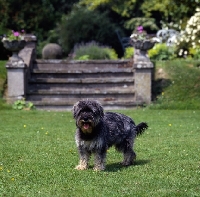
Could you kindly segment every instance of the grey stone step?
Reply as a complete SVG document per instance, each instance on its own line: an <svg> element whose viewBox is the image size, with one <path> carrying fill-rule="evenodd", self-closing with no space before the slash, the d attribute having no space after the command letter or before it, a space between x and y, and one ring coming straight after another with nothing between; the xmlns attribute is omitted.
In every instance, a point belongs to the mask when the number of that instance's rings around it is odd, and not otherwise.
<svg viewBox="0 0 200 197"><path fill-rule="evenodd" d="M29 81L29 83L83 83L81 84L86 83L84 84L93 83L93 84L100 83L129 83L134 82L134 79L131 77L123 78L125 77L119 77L113 78L115 77L111 77L107 78L31 78Z"/></svg>
<svg viewBox="0 0 200 197"><path fill-rule="evenodd" d="M105 94L101 93L91 93L73 94L62 94L64 93L58 94L53 93L51 94L29 94L28 97L29 99L37 101L52 101L56 100L65 101L69 101L75 99L85 99L89 98L94 99L92 98L97 98L105 100L116 100L121 99L124 101L131 100L129 99L134 100L134 92L127 94L120 94L116 92L114 93Z"/></svg>
<svg viewBox="0 0 200 197"><path fill-rule="evenodd" d="M135 103L131 103L128 105L123 103L115 104L117 103L113 104L112 103L110 104L106 104L102 103L104 104L102 105L105 111L106 110L114 110L131 109L135 109L144 105L146 103L140 102L133 102ZM35 107L39 110L58 111L72 111L73 107L73 105L61 105L57 106L52 104L53 105L38 105Z"/></svg>
<svg viewBox="0 0 200 197"><path fill-rule="evenodd" d="M33 102L37 109L41 110L45 110L62 111L71 111L73 107L73 105L78 101L74 100L74 102L62 103L55 102L53 103L49 103L45 102L41 103ZM141 106L145 103L137 101L132 102L134 101L128 102L121 102L105 101L105 102L98 99L101 103L104 108L104 110L124 109L133 109Z"/></svg>
<svg viewBox="0 0 200 197"><path fill-rule="evenodd" d="M114 73L121 72L133 72L133 66L132 62L126 60L116 61L109 61L103 60L105 61L100 60L92 61L76 61L56 60L38 60L34 63L33 68L33 73L45 73L43 72L50 73L95 73L110 72Z"/></svg>
<svg viewBox="0 0 200 197"><path fill-rule="evenodd" d="M46 79L47 78L62 78L66 79L75 78L81 79L90 78L96 78L94 79L103 78L116 78L120 77L122 78L126 78L131 77L129 78L134 78L134 74L133 72L127 73L120 72L116 73L106 72L98 73L98 72L96 73L31 73L31 78L35 80L42 78Z"/></svg>
<svg viewBox="0 0 200 197"><path fill-rule="evenodd" d="M132 73L133 71L133 69L132 68L122 69L116 69L110 70L110 68L99 68L95 70L94 69L89 70L85 70L85 69L80 67L78 68L71 68L69 69L65 68L61 69L57 68L53 69L45 68L47 69L41 68L43 69L34 69L33 68L32 73L37 73L35 74L42 73L40 74L45 73L51 74L54 73L52 74L69 73L73 74L80 73L86 74L97 73L106 73L104 72L111 73L122 73L120 72L127 73Z"/></svg>
<svg viewBox="0 0 200 197"><path fill-rule="evenodd" d="M80 94L87 93L99 93L106 94L110 92L118 93L123 92L131 93L134 92L134 83L120 83L122 84L117 83L97 84L93 84L91 83L86 85L84 84L79 83L75 84L71 83L72 84L55 84L57 83L51 84L36 84L32 83L34 84L29 84L28 91L29 94L34 93L48 92L51 93L64 93L75 94L82 93Z"/></svg>
<svg viewBox="0 0 200 197"><path fill-rule="evenodd" d="M53 100L47 100L43 99L42 101L32 100L30 101L32 102L37 106L71 106L71 108L74 104L82 99L91 99L95 100L95 98L91 97L86 98L80 97L79 98L75 98L70 100L61 100L57 101ZM133 101L129 100L129 102L128 102L122 98L123 99L118 99L110 97L111 98L98 98L98 101L104 106L112 106L116 105L121 106L125 106L129 107L134 106L138 104L140 104Z"/></svg>
<svg viewBox="0 0 200 197"><path fill-rule="evenodd" d="M85 89L75 88L77 89L73 89L55 90L47 90L43 89L33 90L29 89L28 92L29 95L57 95L74 94L94 94L98 95L101 94L132 94L135 92L133 88L126 88L122 89L118 88L114 89L113 88L111 89L107 88L101 89L92 89L94 90L89 89Z"/></svg>

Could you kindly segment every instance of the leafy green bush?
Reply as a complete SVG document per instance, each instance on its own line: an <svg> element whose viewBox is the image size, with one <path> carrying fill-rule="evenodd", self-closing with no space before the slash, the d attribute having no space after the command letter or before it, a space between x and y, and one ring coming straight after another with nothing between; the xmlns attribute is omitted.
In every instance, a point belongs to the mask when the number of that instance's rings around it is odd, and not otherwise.
<svg viewBox="0 0 200 197"><path fill-rule="evenodd" d="M89 60L89 55L83 55L79 57L78 60Z"/></svg>
<svg viewBox="0 0 200 197"><path fill-rule="evenodd" d="M107 59L117 60L118 58L118 56L116 52L113 48L107 47L104 48L104 49L108 55L109 58Z"/></svg>
<svg viewBox="0 0 200 197"><path fill-rule="evenodd" d="M124 59L128 59L133 58L134 52L134 48L132 47L127 47L126 49L125 47L125 52L123 57Z"/></svg>
<svg viewBox="0 0 200 197"><path fill-rule="evenodd" d="M181 57L183 57L188 54L188 52L190 48L194 48L195 49L198 45L199 47L200 33L199 29L200 19L200 8L198 7L197 7L195 12L193 12L194 15L189 18L191 19L188 20L184 30L182 30L182 32L177 41L177 46L178 55Z"/></svg>
<svg viewBox="0 0 200 197"><path fill-rule="evenodd" d="M93 41L85 44L84 43L76 45L73 52L74 54L74 59L79 60L84 60L105 59L116 59L118 58L116 53L115 50L110 48L106 46L102 46L96 42Z"/></svg>
<svg viewBox="0 0 200 197"><path fill-rule="evenodd" d="M24 109L28 110L35 109L35 107L33 103L31 102L26 102L25 99L20 99L22 100L18 100L14 102L12 107L14 108L12 109L20 110Z"/></svg>
<svg viewBox="0 0 200 197"><path fill-rule="evenodd" d="M173 47L169 46L168 47L165 43L159 44L161 43L157 44L154 47L148 51L148 54L151 60L170 60L175 58L174 49Z"/></svg>
<svg viewBox="0 0 200 197"><path fill-rule="evenodd" d="M1 42L1 40L3 35L8 33L8 30L2 27L0 23L0 52L1 50L0 56L0 60L8 60L8 56L9 56L13 53L11 52L4 48L6 47L3 46L3 42Z"/></svg>
<svg viewBox="0 0 200 197"><path fill-rule="evenodd" d="M189 54L191 57L192 58L196 60L200 60L200 47L196 48L189 48Z"/></svg>
<svg viewBox="0 0 200 197"><path fill-rule="evenodd" d="M75 9L68 15L63 16L61 23L58 25L60 41L59 45L60 44L65 52L66 53L68 54L73 48L77 43L86 43L92 41L90 40L94 40L104 45L109 46L115 49L116 50L120 48L121 50L121 46L116 33L115 31L118 27L112 22L110 20L106 13L100 13L97 11L92 11L85 9Z"/></svg>

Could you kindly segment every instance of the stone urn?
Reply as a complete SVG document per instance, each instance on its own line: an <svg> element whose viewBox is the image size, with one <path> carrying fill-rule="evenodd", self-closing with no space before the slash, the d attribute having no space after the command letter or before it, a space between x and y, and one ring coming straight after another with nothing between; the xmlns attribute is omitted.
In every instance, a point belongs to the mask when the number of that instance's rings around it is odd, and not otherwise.
<svg viewBox="0 0 200 197"><path fill-rule="evenodd" d="M156 42L155 41L147 40L136 40L132 39L131 42L132 46L135 48L134 53L134 65L137 67L152 67L152 64L148 56L147 51L152 48L153 48Z"/></svg>
<svg viewBox="0 0 200 197"><path fill-rule="evenodd" d="M136 49L138 49L142 51L146 51L152 48L154 47L152 46L154 46L156 42L155 41L147 40L132 40L131 42L132 46Z"/></svg>
<svg viewBox="0 0 200 197"><path fill-rule="evenodd" d="M3 46L8 50L12 52L12 56L8 59L12 62L24 61L22 60L23 59L19 57L18 54L20 50L21 50L25 47L26 41L24 40L15 40L11 41L5 40L3 42Z"/></svg>

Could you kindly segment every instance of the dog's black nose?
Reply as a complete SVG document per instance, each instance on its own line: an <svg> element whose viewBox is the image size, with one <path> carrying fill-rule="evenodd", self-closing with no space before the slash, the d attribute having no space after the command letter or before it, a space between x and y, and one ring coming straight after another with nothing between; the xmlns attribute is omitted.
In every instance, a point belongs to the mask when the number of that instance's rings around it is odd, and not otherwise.
<svg viewBox="0 0 200 197"><path fill-rule="evenodd" d="M87 118L82 119L86 122L87 120L88 122L88 118Z"/></svg>

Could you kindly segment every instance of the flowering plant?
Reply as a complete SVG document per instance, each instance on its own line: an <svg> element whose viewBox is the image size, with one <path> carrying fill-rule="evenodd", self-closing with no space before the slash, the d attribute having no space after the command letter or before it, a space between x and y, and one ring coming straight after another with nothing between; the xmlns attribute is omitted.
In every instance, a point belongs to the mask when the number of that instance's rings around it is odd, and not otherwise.
<svg viewBox="0 0 200 197"><path fill-rule="evenodd" d="M143 26L139 26L135 29L137 30L134 30L134 31L130 37L132 40L148 40L149 38L149 37L146 32L145 30L144 32Z"/></svg>
<svg viewBox="0 0 200 197"><path fill-rule="evenodd" d="M12 30L10 34L3 36L2 42L3 41L7 41L6 40L8 41L19 40L24 40L24 36L25 32L24 30L21 30L21 32L16 31Z"/></svg>
<svg viewBox="0 0 200 197"><path fill-rule="evenodd" d="M154 45L158 42L157 39L158 38L153 37L153 38L149 36L146 32L147 31L144 31L142 26L138 26L131 36L130 35L131 43L134 47L135 49L139 49L145 51L149 50L149 49L153 48Z"/></svg>
<svg viewBox="0 0 200 197"><path fill-rule="evenodd" d="M157 32L157 38L160 39L160 42L166 42L167 46L171 46L175 49L175 53L180 57L187 57L188 55L194 58L198 57L200 46L200 7L197 7L195 12L193 16L188 20L185 26L184 25L182 30L182 20L180 20L179 24L173 23L171 21L171 23L167 25L165 23L165 27Z"/></svg>
<svg viewBox="0 0 200 197"><path fill-rule="evenodd" d="M187 23L184 30L180 28L180 36L175 38L177 39L175 41L176 47L176 51L179 57L187 57L188 55L194 58L197 58L199 53L200 43L200 7L198 7L197 6L196 11L194 14L187 22Z"/></svg>

